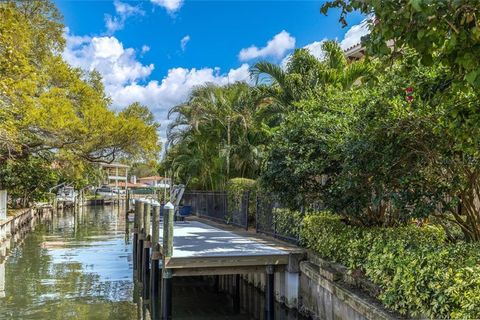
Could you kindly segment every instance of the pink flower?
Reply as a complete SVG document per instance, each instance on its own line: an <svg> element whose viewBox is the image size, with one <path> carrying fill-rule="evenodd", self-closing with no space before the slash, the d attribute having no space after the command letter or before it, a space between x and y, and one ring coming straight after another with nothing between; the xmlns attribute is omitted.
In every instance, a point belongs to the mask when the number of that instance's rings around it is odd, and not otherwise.
<svg viewBox="0 0 480 320"><path fill-rule="evenodd" d="M408 87L408 89L407 87L405 91L408 93L414 92L413 91L413 87Z"/></svg>
<svg viewBox="0 0 480 320"><path fill-rule="evenodd" d="M407 96L407 100L408 102L412 102L413 101L413 97L414 96L411 95Z"/></svg>

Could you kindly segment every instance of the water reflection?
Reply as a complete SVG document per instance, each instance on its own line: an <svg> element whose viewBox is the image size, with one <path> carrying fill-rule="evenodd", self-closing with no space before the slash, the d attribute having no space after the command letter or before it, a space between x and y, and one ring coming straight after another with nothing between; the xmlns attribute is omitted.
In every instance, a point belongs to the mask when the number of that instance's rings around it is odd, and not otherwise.
<svg viewBox="0 0 480 320"><path fill-rule="evenodd" d="M0 317L15 319L21 318L36 319L136 319L136 307L132 299L133 294L131 252L131 246L125 242L125 219L123 208L113 207L84 207L78 212L61 211L55 214L50 222L38 226L25 240L22 246L17 246L10 254L4 266L5 278L5 298L0 298Z"/></svg>
<svg viewBox="0 0 480 320"><path fill-rule="evenodd" d="M145 311L150 308L137 295L139 287L133 280L133 268L129 224L125 223L124 207L107 206L109 207L85 207L74 213L70 211L61 211L52 214L51 218L39 224L25 237L20 235L0 247L0 319L147 319ZM241 291L240 312L235 311L232 297L225 288L219 290L213 285L212 278L174 278L173 301L173 319L211 320L216 319L263 319L264 305L263 294L242 282ZM287 320L301 319L294 313L288 312L277 305L276 319Z"/></svg>

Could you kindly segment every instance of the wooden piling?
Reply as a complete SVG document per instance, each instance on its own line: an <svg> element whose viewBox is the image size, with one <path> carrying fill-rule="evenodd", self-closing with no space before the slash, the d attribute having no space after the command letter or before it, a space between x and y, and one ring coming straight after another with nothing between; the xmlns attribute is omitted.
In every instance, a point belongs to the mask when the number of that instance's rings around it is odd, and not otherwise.
<svg viewBox="0 0 480 320"><path fill-rule="evenodd" d="M149 201L147 199L144 203L144 223L143 227L146 235L149 235L151 231L150 232L151 213L151 205Z"/></svg>
<svg viewBox="0 0 480 320"><path fill-rule="evenodd" d="M172 283L173 277L172 270L166 268L166 262L172 257L173 251L173 233L174 211L174 206L169 201L164 207L163 239L163 257L162 280L162 291L161 295L162 303L162 319L169 320L172 318Z"/></svg>
<svg viewBox="0 0 480 320"><path fill-rule="evenodd" d="M138 233L137 257L137 278L141 283L142 281L142 273L143 267L142 263L143 249L143 244L145 239L145 235L143 227L144 225L143 217L144 215L144 208L143 201L137 201L139 202L138 223L139 232Z"/></svg>
<svg viewBox="0 0 480 320"><path fill-rule="evenodd" d="M161 280L160 257L161 259L160 252L160 245L157 239L157 243L153 242L152 263L151 269L150 284L151 293L150 295L152 315L152 319L160 319L160 303L159 299L160 295Z"/></svg>
<svg viewBox="0 0 480 320"><path fill-rule="evenodd" d="M233 293L233 310L236 314L240 313L240 274L237 274L233 275L234 284Z"/></svg>
<svg viewBox="0 0 480 320"><path fill-rule="evenodd" d="M143 227L145 237L144 246L142 254L142 263L143 271L142 269L143 295L147 301L150 293L149 287L150 283L149 275L150 277L150 251L152 246L151 242L150 227L150 222L151 220L150 215L150 211L151 207L150 203L147 199L144 203L143 222L144 222Z"/></svg>
<svg viewBox="0 0 480 320"><path fill-rule="evenodd" d="M137 201L135 204L134 220L133 235L133 262L134 270L137 270L137 252L138 242L139 222L139 211L140 203Z"/></svg>
<svg viewBox="0 0 480 320"><path fill-rule="evenodd" d="M150 286L150 290L151 312L152 319L160 319L160 303L159 298L161 279L160 259L161 259L159 239L160 217L160 206L157 204L152 204L152 248L151 263Z"/></svg>
<svg viewBox="0 0 480 320"><path fill-rule="evenodd" d="M127 189L125 195L126 199L125 207L126 213L127 218L130 210L130 190Z"/></svg>
<svg viewBox="0 0 480 320"><path fill-rule="evenodd" d="M154 248L159 241L159 237L160 219L160 206L155 204L152 207L152 241Z"/></svg>
<svg viewBox="0 0 480 320"><path fill-rule="evenodd" d="M148 235L147 236L144 243L143 256L143 263L142 261L143 269L143 273L142 277L143 281L143 296L146 301L148 301L150 297L150 252L152 245L151 241L151 237L152 236Z"/></svg>
<svg viewBox="0 0 480 320"><path fill-rule="evenodd" d="M266 268L266 277L267 275L265 293L266 297L265 302L265 315L266 313L265 319L268 320L273 320L275 319L274 310L274 298L275 300L274 291L274 266L269 264Z"/></svg>

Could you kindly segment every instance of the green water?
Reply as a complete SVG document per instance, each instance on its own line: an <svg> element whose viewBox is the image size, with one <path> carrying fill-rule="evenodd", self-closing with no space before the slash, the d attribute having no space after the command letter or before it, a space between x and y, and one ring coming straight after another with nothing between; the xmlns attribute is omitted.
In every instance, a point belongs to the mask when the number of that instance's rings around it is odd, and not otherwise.
<svg viewBox="0 0 480 320"><path fill-rule="evenodd" d="M114 207L91 207L75 215L68 212L53 214L53 219L49 222L37 225L35 230L27 236L21 245L17 245L10 253L5 265L5 297L0 299L0 319L136 319L136 306L133 302L131 247L126 243L125 222L123 215L118 213Z"/></svg>
<svg viewBox="0 0 480 320"><path fill-rule="evenodd" d="M138 297L134 295L133 270L130 233L126 228L124 207L88 207L75 214L69 211L54 213L48 221L37 224L34 231L18 241L8 253L7 261L0 260L0 319L145 319L145 309L137 305ZM174 282L173 297L173 319L197 320L232 319L263 319L263 295L253 288L244 283L241 288L241 313L233 312L233 302L228 294L216 292L208 279L198 278L175 278ZM287 311L277 306L276 319L301 319L295 314Z"/></svg>

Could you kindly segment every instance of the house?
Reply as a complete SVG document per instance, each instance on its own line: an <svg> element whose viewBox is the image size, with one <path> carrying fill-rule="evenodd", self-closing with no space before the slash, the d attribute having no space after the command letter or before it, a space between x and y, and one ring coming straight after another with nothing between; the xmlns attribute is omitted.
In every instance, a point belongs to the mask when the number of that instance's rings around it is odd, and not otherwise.
<svg viewBox="0 0 480 320"><path fill-rule="evenodd" d="M104 180L102 184L117 188L127 189L126 181L127 183L128 170L130 166L124 164L116 163L101 163L101 167L104 172Z"/></svg>
<svg viewBox="0 0 480 320"><path fill-rule="evenodd" d="M344 50L344 53L346 57L349 61L359 60L364 57L365 53L365 47L360 43L358 43Z"/></svg>
<svg viewBox="0 0 480 320"><path fill-rule="evenodd" d="M365 55L366 53L366 49L364 45L360 42L344 50L343 51L346 57L349 61L353 61L362 59ZM394 45L394 44L393 40L389 40L386 44L391 49L393 49Z"/></svg>
<svg viewBox="0 0 480 320"><path fill-rule="evenodd" d="M169 178L164 177L160 176L150 176L146 177L137 178L138 183L147 185L151 187L164 188L169 188L171 183L171 179Z"/></svg>

